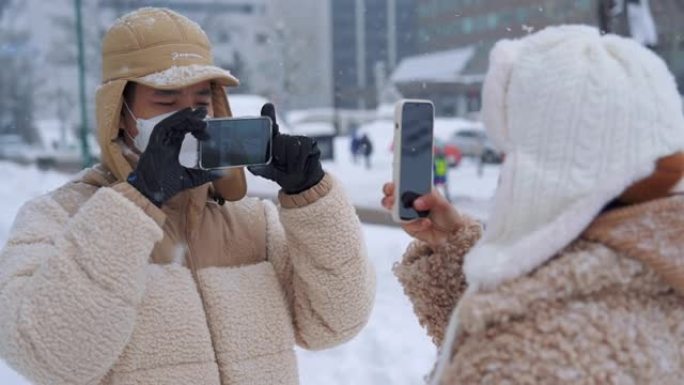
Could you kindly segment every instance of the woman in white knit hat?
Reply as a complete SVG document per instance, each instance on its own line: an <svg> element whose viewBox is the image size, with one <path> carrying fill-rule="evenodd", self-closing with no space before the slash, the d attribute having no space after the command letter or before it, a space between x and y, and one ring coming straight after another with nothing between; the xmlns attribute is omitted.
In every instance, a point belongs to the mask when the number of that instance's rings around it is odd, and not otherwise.
<svg viewBox="0 0 684 385"><path fill-rule="evenodd" d="M437 192L420 198L413 204L417 210L430 210L430 217L403 226L416 240L394 269L421 322L441 349L437 365L431 376L431 384L681 384L684 377L684 297L684 202L682 178L684 171L684 117L675 82L662 60L635 42L582 26L551 27L519 40L502 40L493 49L483 91L483 116L490 136L507 153L490 218L484 232L478 223L454 210ZM395 186L385 185L383 205L390 210Z"/></svg>

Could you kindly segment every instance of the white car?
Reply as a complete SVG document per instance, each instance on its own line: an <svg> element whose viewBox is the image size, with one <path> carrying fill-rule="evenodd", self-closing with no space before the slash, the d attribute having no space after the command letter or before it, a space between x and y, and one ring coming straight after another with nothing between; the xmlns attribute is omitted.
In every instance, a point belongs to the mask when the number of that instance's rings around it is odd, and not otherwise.
<svg viewBox="0 0 684 385"><path fill-rule="evenodd" d="M501 163L503 159L503 154L492 144L484 130L469 129L465 129L456 132L449 138L448 143L456 146L461 152L462 156L479 159L481 158L484 163Z"/></svg>

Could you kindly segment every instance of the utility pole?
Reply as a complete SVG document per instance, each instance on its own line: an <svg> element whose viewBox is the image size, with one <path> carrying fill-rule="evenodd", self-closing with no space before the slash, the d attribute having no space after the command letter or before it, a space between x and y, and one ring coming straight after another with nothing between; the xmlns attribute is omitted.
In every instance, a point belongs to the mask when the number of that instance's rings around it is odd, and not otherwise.
<svg viewBox="0 0 684 385"><path fill-rule="evenodd" d="M78 46L78 62L79 80L80 98L81 124L79 132L81 144L83 166L88 168L92 163L92 159L88 144L88 126L86 102L85 73L85 58L83 32L82 17L82 0L74 0L76 16L76 30Z"/></svg>

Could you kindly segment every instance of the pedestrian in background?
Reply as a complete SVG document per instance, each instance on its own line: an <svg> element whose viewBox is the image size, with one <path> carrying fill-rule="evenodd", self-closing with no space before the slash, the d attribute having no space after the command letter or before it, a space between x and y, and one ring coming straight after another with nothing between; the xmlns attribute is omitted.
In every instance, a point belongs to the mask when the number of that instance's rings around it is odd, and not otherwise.
<svg viewBox="0 0 684 385"><path fill-rule="evenodd" d="M373 152L373 145L368 135L364 133L360 139L359 146L359 152L363 155L365 163L366 169L371 169L371 159Z"/></svg>
<svg viewBox="0 0 684 385"><path fill-rule="evenodd" d="M448 173L449 169L448 160L445 152L442 148L436 147L434 155L433 182L435 188L441 191L442 195L449 201L451 201L449 192Z"/></svg>

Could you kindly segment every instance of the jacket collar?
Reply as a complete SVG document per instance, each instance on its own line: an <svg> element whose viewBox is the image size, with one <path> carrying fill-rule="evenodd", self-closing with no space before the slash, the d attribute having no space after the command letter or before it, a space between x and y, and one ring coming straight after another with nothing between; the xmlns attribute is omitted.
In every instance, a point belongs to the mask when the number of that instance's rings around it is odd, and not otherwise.
<svg viewBox="0 0 684 385"><path fill-rule="evenodd" d="M538 301L556 301L577 296L586 296L609 288L613 290L658 293L674 289L684 294L684 211L684 196L673 196L661 199L610 211L596 218L580 237L548 263L526 276L507 282L492 290L468 290L459 303L457 310L461 329L472 333L484 330L485 326L515 317L524 316L532 304Z"/></svg>
<svg viewBox="0 0 684 385"><path fill-rule="evenodd" d="M623 208L612 210L598 217L583 233L582 238L592 241L601 243L652 268L667 283L680 292L684 293L684 196L677 195Z"/></svg>
<svg viewBox="0 0 684 385"><path fill-rule="evenodd" d="M199 211L207 201L214 199L215 192L211 182L207 184L188 190L179 193L175 196L165 203L164 207L174 211L182 208L193 209L193 212ZM110 187L118 182L117 177L102 164L98 164L90 168L83 170L74 180L97 187Z"/></svg>

